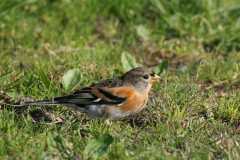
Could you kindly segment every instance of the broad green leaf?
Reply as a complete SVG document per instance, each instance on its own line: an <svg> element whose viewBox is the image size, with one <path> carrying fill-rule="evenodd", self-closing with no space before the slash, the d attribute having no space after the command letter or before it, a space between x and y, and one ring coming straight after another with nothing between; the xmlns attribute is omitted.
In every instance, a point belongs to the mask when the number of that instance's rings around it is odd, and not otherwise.
<svg viewBox="0 0 240 160"><path fill-rule="evenodd" d="M158 66L156 66L154 70L156 74L160 75L163 71L163 70L168 68L169 66L169 61L167 60L162 61Z"/></svg>
<svg viewBox="0 0 240 160"><path fill-rule="evenodd" d="M15 71L10 71L12 72L9 72L5 74L0 76L0 84L4 83L6 80L7 82L7 80L14 72Z"/></svg>
<svg viewBox="0 0 240 160"><path fill-rule="evenodd" d="M47 136L47 144L48 146L52 153L53 152L57 153L58 156L62 158L69 159L70 156L72 152L71 147L72 149L72 144L68 143L68 141L59 134L55 132L49 132ZM47 155L47 156L49 159L51 155Z"/></svg>
<svg viewBox="0 0 240 160"><path fill-rule="evenodd" d="M121 60L123 67L126 71L128 71L134 68L138 67L138 65L135 60L135 58L131 56L128 52L123 52L122 55Z"/></svg>
<svg viewBox="0 0 240 160"><path fill-rule="evenodd" d="M69 91L75 88L80 82L81 78L81 74L78 68L74 68L76 69L69 70L62 78L62 82L64 87L67 91Z"/></svg>
<svg viewBox="0 0 240 160"><path fill-rule="evenodd" d="M48 89L51 85L52 87L54 86L50 84L52 83L51 82L50 79L47 77L43 69L41 67L39 70L39 73L44 84Z"/></svg>
<svg viewBox="0 0 240 160"><path fill-rule="evenodd" d="M103 134L105 135L102 135L98 137L93 139L89 139L83 153L86 155L87 155L93 158L94 159L98 159L106 155L107 154L107 150L109 146L109 145L113 143L114 139L111 135L107 134Z"/></svg>
<svg viewBox="0 0 240 160"><path fill-rule="evenodd" d="M152 39L151 36L150 31L148 29L141 25L140 25L136 27L137 31L137 34L142 38L146 40L151 40Z"/></svg>

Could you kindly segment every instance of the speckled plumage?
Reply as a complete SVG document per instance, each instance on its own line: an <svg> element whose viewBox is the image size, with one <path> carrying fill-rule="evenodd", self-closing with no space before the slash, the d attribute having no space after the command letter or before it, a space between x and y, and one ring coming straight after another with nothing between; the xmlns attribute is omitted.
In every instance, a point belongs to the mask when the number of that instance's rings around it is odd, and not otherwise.
<svg viewBox="0 0 240 160"><path fill-rule="evenodd" d="M154 73L151 69L141 67L137 67L127 72L122 76L108 79L96 84L86 87L76 91L72 94L65 96L57 97L52 100L33 102L26 103L26 105L62 105L74 108L81 111L85 112L88 117L92 118L96 118L105 117L107 121L122 118L136 113L142 110L145 106L147 102L148 98L148 93L153 83L157 83L161 78Z"/></svg>
<svg viewBox="0 0 240 160"><path fill-rule="evenodd" d="M92 85L94 87L110 87L108 88L117 87L121 87L124 85L131 87L132 87L138 91L141 92L145 89L146 89L150 82L144 81L139 77L142 77L144 75L148 75L153 74L153 75L155 74L151 69L140 67L137 68L135 68L127 72L122 76L118 77L114 77L103 81L99 83Z"/></svg>
<svg viewBox="0 0 240 160"><path fill-rule="evenodd" d="M93 85L91 86L95 87L107 87L111 88L116 87L120 87L124 85L123 76L119 76L121 77L114 77L103 81Z"/></svg>
<svg viewBox="0 0 240 160"><path fill-rule="evenodd" d="M128 86L141 93L146 89L148 85L151 85L150 82L143 79L142 76L147 75L153 75L155 74L151 69L140 67L136 68L135 68L127 72L123 75L124 82L126 83L123 83L127 86Z"/></svg>

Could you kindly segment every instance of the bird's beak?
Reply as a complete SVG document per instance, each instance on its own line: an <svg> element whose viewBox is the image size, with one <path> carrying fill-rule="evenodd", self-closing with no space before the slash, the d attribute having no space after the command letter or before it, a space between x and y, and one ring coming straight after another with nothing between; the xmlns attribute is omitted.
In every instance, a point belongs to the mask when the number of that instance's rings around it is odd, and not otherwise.
<svg viewBox="0 0 240 160"><path fill-rule="evenodd" d="M163 79L162 77L161 77L156 74L153 74L155 75L151 78L150 83L157 83L164 80Z"/></svg>

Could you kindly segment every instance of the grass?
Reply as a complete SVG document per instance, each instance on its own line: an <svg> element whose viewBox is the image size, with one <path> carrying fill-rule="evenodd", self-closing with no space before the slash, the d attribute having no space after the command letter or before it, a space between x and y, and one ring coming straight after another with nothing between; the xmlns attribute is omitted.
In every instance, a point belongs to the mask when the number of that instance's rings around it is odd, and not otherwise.
<svg viewBox="0 0 240 160"><path fill-rule="evenodd" d="M238 0L204 0L200 1L168 0L113 1L109 0L101 1L90 0L86 1L68 0L64 1L44 0L20 0L10 1L4 0L0 5L0 75L13 71L8 80L0 84L0 102L13 103L21 96L30 97L36 100L46 99L71 93L62 87L62 77L70 69L79 68L82 78L77 88L81 88L108 78L121 75L125 72L120 59L122 52L126 51L136 58L137 63L145 67L154 68L164 60L169 60L169 68L160 74L165 78L164 83L153 85L147 107L138 114L121 120L115 121L110 127L101 121L90 120L83 114L62 106L54 107L16 107L0 104L0 159L117 159L239 159L240 155L239 117L240 53L240 20L239 16L240 4ZM41 75L41 68L46 73L53 86L47 87Z"/></svg>

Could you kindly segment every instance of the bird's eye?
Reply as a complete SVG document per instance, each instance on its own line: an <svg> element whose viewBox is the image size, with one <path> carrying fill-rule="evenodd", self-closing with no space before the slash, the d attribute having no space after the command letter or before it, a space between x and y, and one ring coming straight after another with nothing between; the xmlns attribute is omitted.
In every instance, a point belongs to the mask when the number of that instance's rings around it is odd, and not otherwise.
<svg viewBox="0 0 240 160"><path fill-rule="evenodd" d="M148 75L146 75L142 77L145 79L148 79Z"/></svg>

